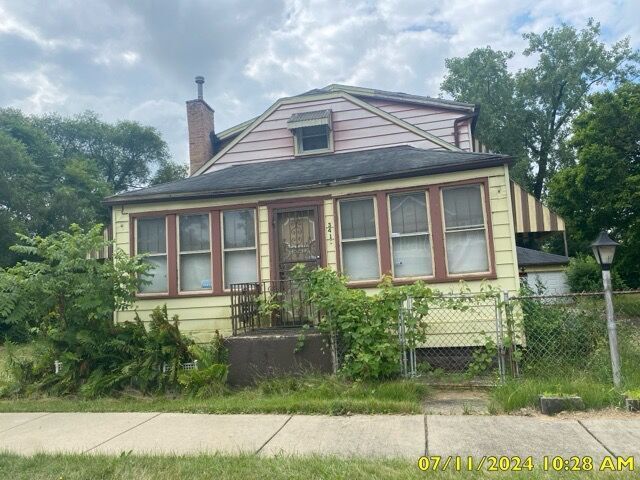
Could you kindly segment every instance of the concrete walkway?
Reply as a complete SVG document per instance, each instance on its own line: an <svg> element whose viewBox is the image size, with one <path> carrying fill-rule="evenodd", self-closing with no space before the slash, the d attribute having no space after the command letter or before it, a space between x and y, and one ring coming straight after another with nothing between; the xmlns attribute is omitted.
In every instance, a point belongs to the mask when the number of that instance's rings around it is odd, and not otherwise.
<svg viewBox="0 0 640 480"><path fill-rule="evenodd" d="M609 455L640 457L640 419L604 419L570 420L509 416L431 415L358 415L341 417L290 415L221 415L162 413L1 413L0 418L0 450L28 455L38 452L61 452L117 454L125 452L166 454L227 453L249 453L261 455L298 454L324 454L350 456L397 456L415 459L422 455L515 455L541 457L547 455L603 457Z"/></svg>

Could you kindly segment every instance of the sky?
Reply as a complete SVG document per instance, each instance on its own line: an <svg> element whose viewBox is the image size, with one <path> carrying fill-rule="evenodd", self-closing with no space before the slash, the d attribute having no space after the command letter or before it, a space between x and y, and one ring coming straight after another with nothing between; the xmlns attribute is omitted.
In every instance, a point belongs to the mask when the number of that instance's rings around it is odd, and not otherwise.
<svg viewBox="0 0 640 480"><path fill-rule="evenodd" d="M601 22L604 42L613 43L628 35L634 48L640 48L640 0L451 0L445 1L391 0L369 1L311 0L132 0L0 0L0 107L15 107L33 115L51 112L69 115L92 109L108 121L127 119L156 127L162 133L176 162L187 162L188 155L185 101L196 97L195 75L205 75L204 98L215 110L215 127L217 132L260 114L277 99L334 83L341 83L438 97L446 58L463 56L480 46L517 52L509 66L514 71L530 64L534 60L520 55L524 47L523 32L539 32L563 22L582 28L590 16Z"/></svg>

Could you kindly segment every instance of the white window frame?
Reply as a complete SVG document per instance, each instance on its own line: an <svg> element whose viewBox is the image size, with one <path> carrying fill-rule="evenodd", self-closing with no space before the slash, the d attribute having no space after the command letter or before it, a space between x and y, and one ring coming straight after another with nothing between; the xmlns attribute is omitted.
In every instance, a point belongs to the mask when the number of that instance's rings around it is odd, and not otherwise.
<svg viewBox="0 0 640 480"><path fill-rule="evenodd" d="M213 265L213 250L212 227L212 223L211 212L204 211L202 212L196 212L180 214L176 214L176 248L177 278L177 290L178 295L192 295L199 294L204 295L213 293L214 276ZM210 257L211 289L189 290L182 290L181 285L181 255L200 254L204 253L209 253ZM182 217L193 216L198 216L201 215L207 215L209 222L208 228L209 234L209 250L197 250L185 252L181 252L180 239L180 221Z"/></svg>
<svg viewBox="0 0 640 480"><path fill-rule="evenodd" d="M166 290L161 292L141 292L139 289L136 293L136 296L141 297L168 296L170 287L169 261L169 237L167 215L147 215L143 216L139 216L135 217L134 226L134 254L138 256L138 242L139 238L138 231L138 220L160 219L160 218L164 219L165 225L165 254L155 253L145 253L144 255L148 257L166 257L167 267L167 281Z"/></svg>
<svg viewBox="0 0 640 480"><path fill-rule="evenodd" d="M377 197L374 195L364 195L361 196L338 199L336 206L338 222L340 245L340 269L341 273L345 274L344 265L344 260L343 243L368 241L375 240L378 266L378 278L355 280L349 280L349 284L370 283L374 281L380 281L382 277L382 270L380 248L380 238L378 212ZM345 239L342 232L341 211L340 206L341 202L357 201L358 200L372 200L373 204L374 221L376 237L363 237L352 239Z"/></svg>
<svg viewBox="0 0 640 480"><path fill-rule="evenodd" d="M305 151L303 148L303 141L302 132L304 128L311 128L309 127L304 127L296 128L294 132L294 150L295 156L301 156L318 154L325 153L329 153L334 151L333 130L331 124L325 125L327 132L328 140L327 144L327 148L309 150Z"/></svg>
<svg viewBox="0 0 640 480"><path fill-rule="evenodd" d="M481 182L473 183L454 185L440 187L439 191L441 208L441 216L442 222L446 273L448 277L459 278L473 275L492 274L492 259L490 254L488 230L488 223L485 192L485 184ZM477 271L458 273L450 273L447 250L447 233L453 233L471 231L479 231L484 230L485 243L488 269L484 271ZM483 224L463 227L456 227L449 229L446 224L444 196L444 191L448 189L453 189L465 187L479 186L481 197L481 205L483 220Z"/></svg>
<svg viewBox="0 0 640 480"><path fill-rule="evenodd" d="M435 278L434 243L432 232L431 212L429 206L429 190L416 190L414 191L406 191L390 192L386 195L388 218L389 246L391 267L393 279L402 281L416 279L430 279ZM431 257L431 267L432 273L429 275L424 275L401 277L397 277L395 273L395 265L393 260L394 256L393 247L393 238L419 237L426 236L429 242L429 246ZM396 196L408 195L417 193L423 193L425 198L425 206L427 217L427 232L417 232L405 234L393 234L392 220L391 197Z"/></svg>
<svg viewBox="0 0 640 480"><path fill-rule="evenodd" d="M232 288L226 286L226 267L225 256L227 252L248 251L255 250L256 277L256 281L260 282L258 239L259 231L258 233L257 208L232 208L234 209L220 210L220 227L221 235L220 242L221 244L222 288L224 292L230 292ZM224 213L229 212L248 211L246 210L252 211L254 220L254 247L249 247L225 248L224 222Z"/></svg>

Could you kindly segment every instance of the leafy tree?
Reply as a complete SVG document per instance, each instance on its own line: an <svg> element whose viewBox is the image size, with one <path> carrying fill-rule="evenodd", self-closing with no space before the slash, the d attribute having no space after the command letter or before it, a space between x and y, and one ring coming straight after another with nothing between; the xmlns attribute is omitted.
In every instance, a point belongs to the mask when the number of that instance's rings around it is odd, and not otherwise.
<svg viewBox="0 0 640 480"><path fill-rule="evenodd" d="M28 197L21 195L21 192L25 191L29 184L29 178L34 175L34 167L23 144L0 130L0 265L13 263L16 259L15 255L6 248L1 247L12 244L15 239L14 232L26 232L25 225L28 219L26 215L30 208Z"/></svg>
<svg viewBox="0 0 640 480"><path fill-rule="evenodd" d="M159 167L149 182L150 185L156 185L185 178L188 176L188 166L185 164L180 164L167 161L161 163Z"/></svg>
<svg viewBox="0 0 640 480"><path fill-rule="evenodd" d="M185 169L169 161L166 144L155 129L130 122L106 123L90 112L68 118L57 115L48 115L43 117L27 116L15 109L0 109L0 266L12 265L21 258L19 253L8 248L16 241L16 233L45 236L57 231L67 229L74 222L85 228L108 221L108 209L101 203L104 197L120 190L182 178L186 175Z"/></svg>
<svg viewBox="0 0 640 480"><path fill-rule="evenodd" d="M585 250L601 229L611 230L612 236L622 243L613 266L629 286L640 287L640 85L628 83L611 92L596 93L589 97L589 108L575 118L570 145L576 150L577 163L559 172L549 183L549 200L552 207L568 221L568 231L577 247Z"/></svg>
<svg viewBox="0 0 640 480"><path fill-rule="evenodd" d="M142 187L148 183L152 170L168 163L169 155L167 146L157 130L131 121L120 121L112 125L101 120L96 113L89 111L73 117L64 117L54 114L37 119L36 124L46 132L61 149L64 157L79 156L89 159L94 163L102 178L116 193L130 189Z"/></svg>
<svg viewBox="0 0 640 480"><path fill-rule="evenodd" d="M476 126L479 139L493 151L508 153L525 162L521 168L525 174L528 167L523 139L523 123L515 120L523 111L517 103L515 78L508 70L507 62L514 57L514 52L496 51L488 47L474 49L466 58L449 58L445 60L447 74L441 86L442 90L459 100L480 104L480 113Z"/></svg>
<svg viewBox="0 0 640 480"><path fill-rule="evenodd" d="M537 199L542 197L548 180L557 169L559 143L567 134L571 120L584 106L586 97L593 87L626 80L637 75L638 53L630 47L628 37L607 48L600 40L600 25L591 19L585 28L579 31L566 24L548 29L541 34L531 33L523 35L529 44L522 54L537 58L536 65L511 74L507 69L506 62L513 57L512 52L493 51L490 47L474 50L468 57L447 59L448 72L441 87L443 91L453 96L456 100L479 103L487 116L492 115L497 118L478 122L478 138L492 150L527 159L524 170L521 161L513 176L529 187Z"/></svg>

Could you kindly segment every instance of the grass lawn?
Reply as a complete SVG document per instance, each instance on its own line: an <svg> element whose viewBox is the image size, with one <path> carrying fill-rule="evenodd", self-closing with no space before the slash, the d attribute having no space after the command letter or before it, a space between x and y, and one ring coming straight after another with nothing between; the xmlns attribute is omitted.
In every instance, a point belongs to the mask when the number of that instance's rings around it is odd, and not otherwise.
<svg viewBox="0 0 640 480"><path fill-rule="evenodd" d="M511 380L495 387L491 392L491 397L494 407L505 412L510 412L529 407L539 408L539 395L544 393L567 394L576 394L583 398L586 409L598 409L612 407L618 407L623 405L623 398L620 392L616 391L611 383L600 383L595 381L577 378L570 380L563 378L526 378Z"/></svg>
<svg viewBox="0 0 640 480"><path fill-rule="evenodd" d="M72 397L13 398L0 400L0 412L34 412L38 411L59 412L143 412L147 411L162 412L215 413L221 414L242 413L291 413L340 415L348 413L374 414L379 413L397 413L406 414L422 412L421 404L428 391L426 386L417 382L403 381L390 381L373 385L343 382L334 379L318 378L307 378L290 382L297 387L293 389L271 390L266 386L275 382L264 382L256 387L233 391L227 394L204 399L137 396L125 395L115 398L84 399Z"/></svg>
<svg viewBox="0 0 640 480"><path fill-rule="evenodd" d="M613 475L591 473L545 472L518 473L422 472L417 467L417 461L369 459L339 459L332 457L287 457L265 458L253 456L167 456L163 457L131 455L116 457L93 455L39 455L27 457L0 453L0 477L14 480L27 479L31 480L50 479L78 480L83 479L128 479L133 478L137 480L214 479L218 480L263 478L268 479L414 479L470 479L513 478L536 479L546 478L555 479L580 479L613 478ZM615 478L625 478L622 474Z"/></svg>

